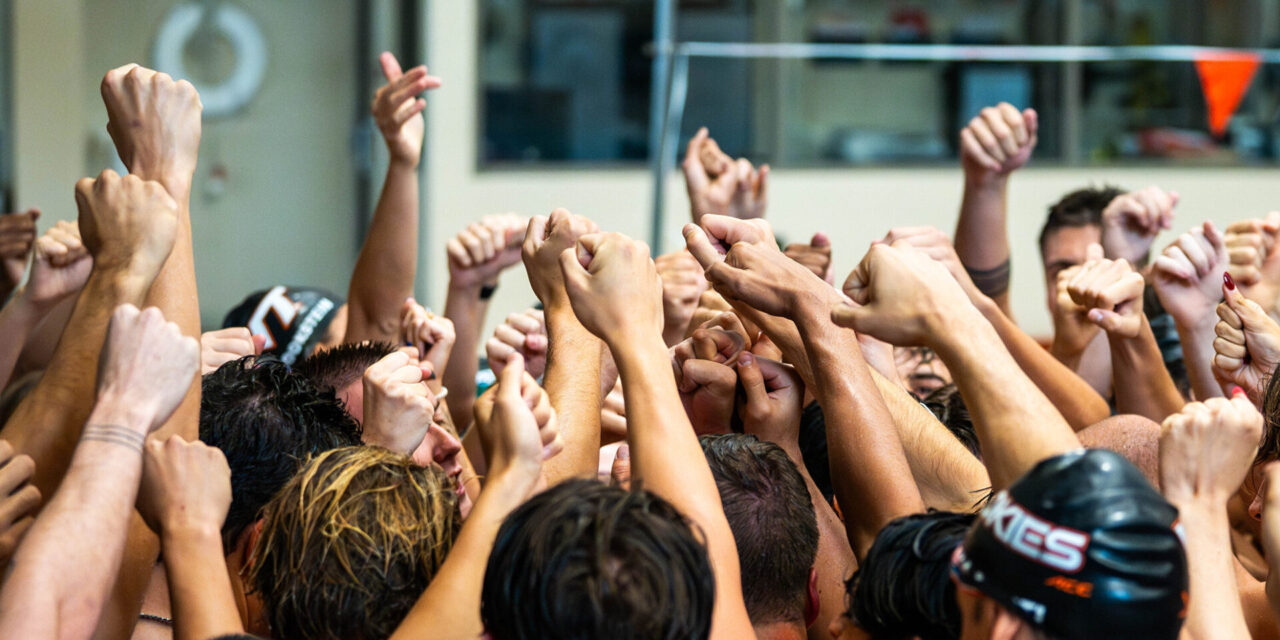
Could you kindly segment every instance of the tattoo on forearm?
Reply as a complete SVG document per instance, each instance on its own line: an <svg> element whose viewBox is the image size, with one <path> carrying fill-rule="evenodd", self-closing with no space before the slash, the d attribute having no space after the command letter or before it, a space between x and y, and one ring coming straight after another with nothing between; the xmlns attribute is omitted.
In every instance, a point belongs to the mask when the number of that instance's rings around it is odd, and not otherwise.
<svg viewBox="0 0 1280 640"><path fill-rule="evenodd" d="M965 265L966 270L979 290L986 295L994 297L1006 293L1009 287L1011 271L1011 261L1007 260L993 269L984 270L972 269Z"/></svg>
<svg viewBox="0 0 1280 640"><path fill-rule="evenodd" d="M142 451L145 435L123 426L106 424L87 425L80 440L85 441L95 441L119 445L140 453Z"/></svg>

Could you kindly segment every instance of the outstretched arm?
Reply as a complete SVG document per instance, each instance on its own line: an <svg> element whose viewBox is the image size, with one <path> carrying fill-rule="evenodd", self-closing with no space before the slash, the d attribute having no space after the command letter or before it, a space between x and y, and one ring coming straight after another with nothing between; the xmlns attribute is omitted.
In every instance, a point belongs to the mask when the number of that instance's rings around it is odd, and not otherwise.
<svg viewBox="0 0 1280 640"><path fill-rule="evenodd" d="M7 637L87 637L95 629L120 563L142 466L141 453L146 435L161 426L180 402L199 367L198 345L154 308L140 312L131 305L122 305L114 311L99 369L98 400L86 424L68 470L56 494L32 526L13 562L13 570L0 594L0 635Z"/></svg>
<svg viewBox="0 0 1280 640"><path fill-rule="evenodd" d="M417 97L422 92L440 87L441 79L428 75L426 66L418 66L404 73L393 54L384 51L379 59L387 83L376 91L371 110L388 148L389 161L382 191L374 211L373 218L353 272L348 291L348 323L344 341L349 343L367 340L394 341L398 338L401 305L413 292L418 258L419 182L418 168L423 141L425 100Z"/></svg>
<svg viewBox="0 0 1280 640"><path fill-rule="evenodd" d="M1182 235L1155 260L1153 275L1156 292L1164 309L1173 317L1183 350L1183 357L1194 395L1199 400L1224 396L1223 391L1212 371L1217 306L1222 299L1222 288L1227 270L1227 252L1221 235L1211 222L1205 222L1203 226Z"/></svg>

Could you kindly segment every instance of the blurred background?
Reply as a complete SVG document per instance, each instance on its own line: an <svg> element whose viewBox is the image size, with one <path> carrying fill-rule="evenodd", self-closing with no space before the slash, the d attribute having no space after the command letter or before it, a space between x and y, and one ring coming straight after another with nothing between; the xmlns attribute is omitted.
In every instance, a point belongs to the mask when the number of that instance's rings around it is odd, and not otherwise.
<svg viewBox="0 0 1280 640"><path fill-rule="evenodd" d="M318 285L343 293L382 180L385 153L367 112L373 91L383 82L375 58L383 50L395 51L406 68L424 61L446 84L428 96L427 137L423 165L421 299L440 306L447 276L443 243L468 222L489 213L543 214L562 206L636 238L651 238L653 174L648 170L655 4L653 0L202 0L2 0L0 14L0 198L6 210L40 207L42 228L74 216L74 180L116 165L97 85L107 69L129 62L179 70L199 88L207 109L192 206L202 313L208 328L248 292L279 283ZM981 107L1003 100L1040 111L1040 141L1031 164L1012 180L1010 210L1015 315L1034 334L1050 333L1036 237L1049 205L1067 191L1093 183L1135 188L1153 184L1181 192L1176 233L1209 218L1222 223L1280 208L1280 67L1262 65L1223 137L1210 136L1200 80L1191 62L1031 63L693 59L680 139L705 124L727 152L774 166L768 216L783 240L800 241L821 230L833 238L838 274L847 273L869 244L892 226L930 224L952 232L961 190L956 133ZM745 42L1045 45L1197 45L1248 48L1280 47L1280 3L1270 0L679 0L674 33L678 41ZM672 173L661 195L667 212L662 251L676 248L688 209L682 178ZM504 279L490 323L534 300L521 272Z"/></svg>

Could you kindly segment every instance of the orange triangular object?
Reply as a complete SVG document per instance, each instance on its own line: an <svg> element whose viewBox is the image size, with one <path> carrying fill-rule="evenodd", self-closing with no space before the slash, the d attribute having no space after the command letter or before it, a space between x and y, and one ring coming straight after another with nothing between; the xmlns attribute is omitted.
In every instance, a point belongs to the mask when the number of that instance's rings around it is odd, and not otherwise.
<svg viewBox="0 0 1280 640"><path fill-rule="evenodd" d="M1249 87L1252 79L1260 63L1260 57L1255 54L1223 54L1200 59L1195 62L1208 110L1209 127L1213 134L1220 137L1225 133L1227 125Z"/></svg>

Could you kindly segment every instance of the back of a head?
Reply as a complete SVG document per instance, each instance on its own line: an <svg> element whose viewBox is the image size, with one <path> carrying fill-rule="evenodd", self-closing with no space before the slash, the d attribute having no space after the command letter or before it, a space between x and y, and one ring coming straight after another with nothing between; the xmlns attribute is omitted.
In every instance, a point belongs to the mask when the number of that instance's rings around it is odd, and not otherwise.
<svg viewBox="0 0 1280 640"><path fill-rule="evenodd" d="M669 502L640 488L628 491L591 480L574 480L561 483L535 496L507 517L497 536L484 577L481 614L488 633L497 640L536 640L555 637L564 640L678 638L708 638L715 596L715 583L706 549L685 518Z"/></svg>
<svg viewBox="0 0 1280 640"><path fill-rule="evenodd" d="M981 448L974 425L963 398L955 384L949 384L936 390L923 400L922 404L976 457L981 460Z"/></svg>
<svg viewBox="0 0 1280 640"><path fill-rule="evenodd" d="M449 481L437 467L416 467L408 457L379 447L358 446L331 450L311 459L265 508L263 531L254 552L249 580L263 601L273 637L283 640L338 639L371 640L389 637L414 605L443 563L462 525L457 499Z"/></svg>
<svg viewBox="0 0 1280 640"><path fill-rule="evenodd" d="M261 509L294 473L309 455L340 447L360 445L360 428L346 412L331 391L321 391L305 378L290 371L284 363L273 358L254 358L250 356L228 363L203 377L199 434L202 441L221 450L227 458L232 478L232 503L223 527L224 548L230 550L246 527L256 520Z"/></svg>
<svg viewBox="0 0 1280 640"><path fill-rule="evenodd" d="M1115 452L1104 450L1078 450L1043 460L1010 487L994 496L952 559L955 577L1021 618L1045 636L1067 640L1110 637L1138 640L1172 640L1178 638L1186 612L1188 570L1185 550L1174 527L1179 514L1131 463Z"/></svg>
<svg viewBox="0 0 1280 640"><path fill-rule="evenodd" d="M1043 253L1046 241L1051 233L1063 228L1091 226L1101 225L1101 214L1108 204L1116 197L1124 192L1115 186L1105 186L1101 188L1088 188L1076 190L1065 195L1057 202L1050 206L1048 215L1038 238L1038 245Z"/></svg>
<svg viewBox="0 0 1280 640"><path fill-rule="evenodd" d="M962 624L954 593L955 587L949 576L952 555L967 533L977 516L971 514L936 511L897 518L883 527L847 586L850 605L849 617L875 640L906 640L910 638L925 640L947 640L959 637Z"/></svg>
<svg viewBox="0 0 1280 640"><path fill-rule="evenodd" d="M320 350L302 360L294 367L295 371L311 380L319 388L337 391L341 390L353 382L361 379L365 370L396 350L395 346L386 342L363 342L361 343L345 343L331 348Z"/></svg>
<svg viewBox="0 0 1280 640"><path fill-rule="evenodd" d="M737 545L745 604L754 625L781 622L804 622L808 580L816 558L819 535L814 508L803 478L785 452L773 443L760 441L753 435L726 434L701 436L700 443L717 485L724 511Z"/></svg>

